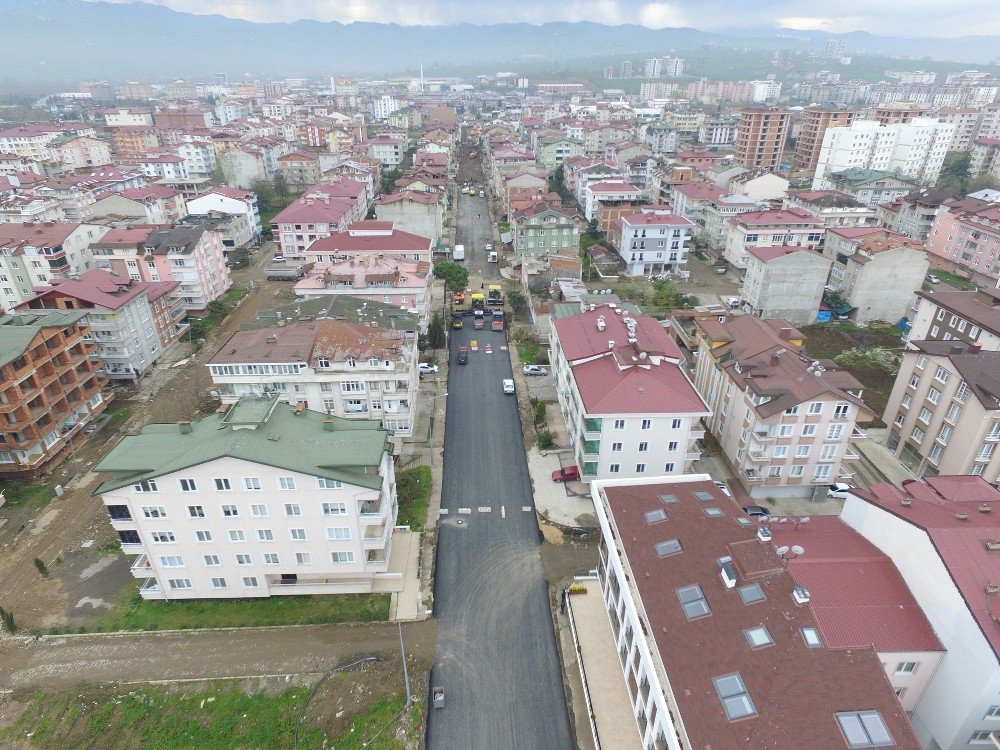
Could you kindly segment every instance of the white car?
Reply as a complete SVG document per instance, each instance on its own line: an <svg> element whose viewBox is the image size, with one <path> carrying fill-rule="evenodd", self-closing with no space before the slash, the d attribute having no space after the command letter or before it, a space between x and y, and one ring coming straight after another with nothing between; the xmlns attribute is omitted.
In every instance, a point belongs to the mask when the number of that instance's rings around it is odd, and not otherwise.
<svg viewBox="0 0 1000 750"><path fill-rule="evenodd" d="M418 371L423 374L437 373L439 369L437 365L424 362L418 364Z"/></svg>
<svg viewBox="0 0 1000 750"><path fill-rule="evenodd" d="M932 284L940 284L940 278L933 274L928 274L924 277L926 281Z"/></svg>
<svg viewBox="0 0 1000 750"><path fill-rule="evenodd" d="M546 370L542 367L538 365L528 364L523 366L522 370L525 375L546 375Z"/></svg>
<svg viewBox="0 0 1000 750"><path fill-rule="evenodd" d="M857 489L856 487L845 483L837 483L829 485L828 498L842 499L846 499L851 495L851 491Z"/></svg>
<svg viewBox="0 0 1000 750"><path fill-rule="evenodd" d="M514 381L511 379L505 379L502 381L503 389L504 394L513 394L515 391Z"/></svg>

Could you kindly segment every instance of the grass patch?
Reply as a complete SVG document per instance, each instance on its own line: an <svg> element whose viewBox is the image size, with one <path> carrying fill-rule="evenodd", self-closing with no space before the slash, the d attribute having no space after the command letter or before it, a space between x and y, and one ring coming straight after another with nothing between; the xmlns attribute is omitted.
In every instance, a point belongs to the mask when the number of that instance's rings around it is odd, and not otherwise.
<svg viewBox="0 0 1000 750"><path fill-rule="evenodd" d="M55 495L55 489L46 484L36 483L16 479L12 480L6 480L2 488L6 502L3 508L14 508L27 505L33 505L37 508L43 508Z"/></svg>
<svg viewBox="0 0 1000 750"><path fill-rule="evenodd" d="M535 341L531 340L517 340L516 345L522 364L534 364L545 365L549 364L547 348Z"/></svg>
<svg viewBox="0 0 1000 750"><path fill-rule="evenodd" d="M100 629L114 631L241 627L280 625L384 621L388 619L390 597L386 594L354 594L319 596L280 596L250 599L162 601L144 600L136 590L119 602L116 609L100 621Z"/></svg>
<svg viewBox="0 0 1000 750"><path fill-rule="evenodd" d="M121 406L107 410L107 413L110 418L118 423L122 423L128 420L134 412L134 408L125 406Z"/></svg>
<svg viewBox="0 0 1000 750"><path fill-rule="evenodd" d="M936 270L932 268L929 273L936 276L942 281L963 290L976 290L977 286L972 282L965 278L949 272L941 270ZM923 288L933 290L934 285L930 284L925 284Z"/></svg>
<svg viewBox="0 0 1000 750"><path fill-rule="evenodd" d="M334 739L330 746L338 750L405 750L407 743L397 738L396 731L399 716L405 705L405 696L398 695L375 703L367 713L357 718L352 722L351 729ZM419 725L419 720L415 723L411 714L406 739L415 739L414 727Z"/></svg>
<svg viewBox="0 0 1000 750"><path fill-rule="evenodd" d="M408 525L414 531L422 530L426 521L431 483L431 470L429 466L419 466L397 472L396 476L398 505L397 525Z"/></svg>
<svg viewBox="0 0 1000 750"><path fill-rule="evenodd" d="M248 695L234 688L180 693L152 687L141 689L107 696L96 700L68 692L52 695L37 693L13 725L2 734L9 740L28 738L30 746L50 750L75 750L79 748L166 750L244 750L284 750L293 746L296 727L310 691L304 687L291 689L274 696L263 694ZM317 749L326 747L327 737L320 728L305 721L299 729L299 749ZM368 746L389 748L395 745Z"/></svg>

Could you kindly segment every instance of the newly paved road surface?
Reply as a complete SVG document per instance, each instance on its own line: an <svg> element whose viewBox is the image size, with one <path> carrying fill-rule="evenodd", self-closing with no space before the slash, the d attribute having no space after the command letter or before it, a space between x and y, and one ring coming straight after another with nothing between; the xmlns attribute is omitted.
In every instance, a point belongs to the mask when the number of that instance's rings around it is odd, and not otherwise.
<svg viewBox="0 0 1000 750"><path fill-rule="evenodd" d="M431 682L446 689L446 708L429 711L428 746L434 750L486 750L569 749L572 745L546 585L538 550L540 544L515 397L502 393L502 379L512 377L504 333L474 330L469 326L451 335L442 507L449 512L441 518L436 573L435 614L438 621L437 659ZM487 222L485 208L469 219L464 202L482 204L481 199L459 196L459 239L484 234L487 227L472 227L472 222ZM458 345L468 345L474 337L480 345L464 367L454 364ZM486 354L483 347L490 342L494 353Z"/></svg>

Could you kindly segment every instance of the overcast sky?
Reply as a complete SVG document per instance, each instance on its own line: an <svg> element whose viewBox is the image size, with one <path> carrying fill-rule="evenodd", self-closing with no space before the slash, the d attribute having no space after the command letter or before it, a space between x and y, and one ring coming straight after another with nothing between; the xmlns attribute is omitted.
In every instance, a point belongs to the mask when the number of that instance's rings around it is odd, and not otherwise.
<svg viewBox="0 0 1000 750"><path fill-rule="evenodd" d="M586 20L608 24L637 23L653 28L685 26L708 30L724 27L778 27L825 30L834 33L862 30L878 34L905 36L946 36L1000 34L1000 2L996 0L961 0L951 3L938 0L609 0L159 0L113 0L117 2L148 2L195 14L217 14L256 22L291 21L303 19L440 25L466 22L481 24L512 22L580 21Z"/></svg>

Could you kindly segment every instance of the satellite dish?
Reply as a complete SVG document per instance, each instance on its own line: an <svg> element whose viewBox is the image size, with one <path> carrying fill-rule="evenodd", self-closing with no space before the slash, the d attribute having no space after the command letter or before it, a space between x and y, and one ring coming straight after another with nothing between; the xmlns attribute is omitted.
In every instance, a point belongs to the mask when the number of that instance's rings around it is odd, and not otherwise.
<svg viewBox="0 0 1000 750"><path fill-rule="evenodd" d="M782 556L788 552L790 548L787 546L781 546L776 549L777 554L779 554L779 556Z"/></svg>
<svg viewBox="0 0 1000 750"><path fill-rule="evenodd" d="M807 516L800 519L800 523L804 523L802 524L808 523L811 519L812 518Z"/></svg>
<svg viewBox="0 0 1000 750"><path fill-rule="evenodd" d="M798 555L802 555L804 552L804 548L798 545L791 546L791 550L794 554Z"/></svg>

